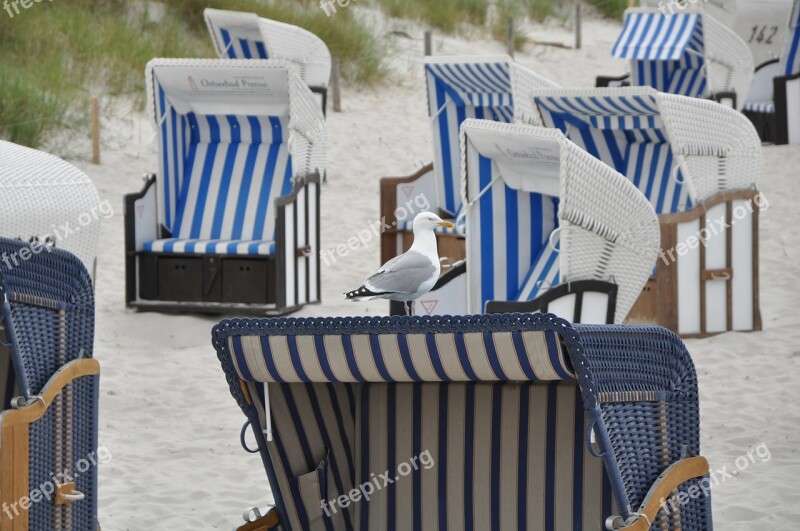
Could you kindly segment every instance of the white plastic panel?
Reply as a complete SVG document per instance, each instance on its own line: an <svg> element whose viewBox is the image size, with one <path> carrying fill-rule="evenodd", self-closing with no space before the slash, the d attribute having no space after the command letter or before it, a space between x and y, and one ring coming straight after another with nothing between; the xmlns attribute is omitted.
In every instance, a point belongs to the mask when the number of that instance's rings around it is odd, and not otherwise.
<svg viewBox="0 0 800 531"><path fill-rule="evenodd" d="M608 294L597 292L585 292L583 296L582 306L581 310L580 323L587 324L607 324L608 302Z"/></svg>
<svg viewBox="0 0 800 531"><path fill-rule="evenodd" d="M547 310L548 313L552 313L571 322L574 320L576 298L576 294L569 294L549 302Z"/></svg>
<svg viewBox="0 0 800 531"><path fill-rule="evenodd" d="M464 273L453 279L439 289L430 292L414 302L414 314L419 316L430 315L463 315L467 313L466 287L467 279L467 275L465 271Z"/></svg>
<svg viewBox="0 0 800 531"><path fill-rule="evenodd" d="M705 259L705 270L716 269L722 269L727 267L726 253L727 247L726 229L720 226L723 219L726 224L730 223L726 214L726 203L721 203L713 207L706 212L706 227L710 231L707 240ZM705 281L706 311L706 332L711 333L725 331L727 327L727 282L723 279Z"/></svg>
<svg viewBox="0 0 800 531"><path fill-rule="evenodd" d="M301 248L307 244L306 231L306 194L309 192L305 186L299 192L296 199L297 217L297 240L295 245L295 249ZM298 303L303 304L308 302L307 286L306 279L306 272L308 265L308 259L301 257L296 257L296 252L293 252L297 265L297 283Z"/></svg>
<svg viewBox="0 0 800 531"><path fill-rule="evenodd" d="M156 192L157 186L154 182L149 188L143 197L134 201L134 210L133 215L134 219L135 245L135 250L142 250L145 242L154 240L158 238L157 208L156 197Z"/></svg>
<svg viewBox="0 0 800 531"><path fill-rule="evenodd" d="M436 184L434 171L430 170L411 182L398 184L396 187L396 209L394 213L398 217L398 222L411 221L417 213L424 211L435 211L436 201Z"/></svg>
<svg viewBox="0 0 800 531"><path fill-rule="evenodd" d="M560 144L558 140L545 138L534 138L529 135L507 134L500 134L496 131L471 129L469 133L470 142L477 148L481 155L491 159L498 169L503 179L509 187L527 192L532 192L555 196L560 195Z"/></svg>
<svg viewBox="0 0 800 531"><path fill-rule="evenodd" d="M681 244L685 244L692 237L696 237L699 229L699 219L677 225L677 237L678 247L672 252L677 259L675 263L667 267L678 267L678 330L680 334L700 333L700 255L699 248L689 249L687 245L685 254L679 256L678 251L683 249Z"/></svg>
<svg viewBox="0 0 800 531"><path fill-rule="evenodd" d="M732 284L733 330L752 330L754 322L753 309L753 231L752 214L750 210L751 202L744 200L733 201L732 252L733 275Z"/></svg>
<svg viewBox="0 0 800 531"><path fill-rule="evenodd" d="M284 285L276 287L279 289L284 289L286 294L286 306L289 307L296 305L295 290L295 282L296 282L294 265L296 260L295 255L296 244L294 236L294 204L287 204L284 209L285 221L284 225L285 243L285 256L284 260L286 272Z"/></svg>
<svg viewBox="0 0 800 531"><path fill-rule="evenodd" d="M800 78L789 81L786 84L787 123L788 131L788 144L800 145Z"/></svg>
<svg viewBox="0 0 800 531"><path fill-rule="evenodd" d="M309 198L308 222L309 224L309 244L311 248L310 256L308 260L309 274L309 292L308 296L309 302L317 302L319 290L318 283L319 254L320 250L317 246L317 242L318 238L317 231L318 224L317 219L318 210L317 199L317 191L318 183L309 183L308 188Z"/></svg>

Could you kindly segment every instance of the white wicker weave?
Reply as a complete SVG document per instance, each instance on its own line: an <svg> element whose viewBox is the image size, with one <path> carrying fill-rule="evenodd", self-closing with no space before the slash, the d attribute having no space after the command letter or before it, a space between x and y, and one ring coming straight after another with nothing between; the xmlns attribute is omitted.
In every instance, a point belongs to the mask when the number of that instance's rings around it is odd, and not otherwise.
<svg viewBox="0 0 800 531"><path fill-rule="evenodd" d="M297 65L300 77L308 86L326 88L329 81L331 66L331 57L328 48L320 38L305 29L292 25L259 17L253 13L230 11L207 8L203 12L219 57L226 59L230 58L243 59L234 52L221 41L219 34L220 28L226 28L232 36L238 36L251 41L262 41L269 59L283 59Z"/></svg>
<svg viewBox="0 0 800 531"><path fill-rule="evenodd" d="M89 272L93 274L101 221L114 214L109 205L101 204L97 191L87 175L74 166L53 155L4 141L0 141L0 193L4 206L0 211L0 236L53 243L57 247L67 250L79 257ZM0 269L9 266L0 262Z"/></svg>
<svg viewBox="0 0 800 531"><path fill-rule="evenodd" d="M516 63L511 63L510 69L510 73L512 92L512 96L514 103L514 120L518 122L527 123L534 125L542 125L539 114L534 105L533 98L529 96L535 91L547 88L559 88L558 84Z"/></svg>
<svg viewBox="0 0 800 531"><path fill-rule="evenodd" d="M300 27L263 18L259 18L259 27L266 43L268 52L273 59L284 59L298 65L300 78L308 85L314 87L328 87L331 69L331 56L327 46L318 36Z"/></svg>
<svg viewBox="0 0 800 531"><path fill-rule="evenodd" d="M469 136L490 133L492 149L501 150L505 144L519 150L527 143L545 143L558 149L560 160L558 171L559 202L558 217L560 243L559 262L561 283L589 279L611 281L619 286L616 321L622 322L639 295L651 273L658 254L660 238L658 219L652 206L633 184L623 176L570 141L558 130L519 124L506 124L490 121L468 119L461 127L462 166L467 168L468 150L475 149ZM544 168L531 161L526 166L525 175L498 174L504 185L514 189L538 191L549 186L543 180ZM479 297L474 288L480 283L479 250L474 237L467 236L468 305L470 311L481 311ZM462 189L466 215L468 235L480 234L480 220L470 213L482 193L478 181L467 172ZM488 186L503 186L499 182ZM505 213L500 211L499 215L504 219ZM483 144L490 144L485 137Z"/></svg>
<svg viewBox="0 0 800 531"><path fill-rule="evenodd" d="M323 174L326 167L327 134L324 116L313 94L297 75L296 66L283 60L237 60L215 59L170 59L158 58L148 62L146 73L149 110L157 127L160 122L160 117L156 116L153 72L155 68L193 71L206 70L210 73L216 70L236 70L243 73L248 71L279 70L285 71L288 78L288 103L290 136L289 147L293 162L293 174L297 175L318 170ZM221 103L215 108L205 107L204 114L237 114L230 101ZM186 91L187 101L191 101L191 92Z"/></svg>
<svg viewBox="0 0 800 531"><path fill-rule="evenodd" d="M576 89L543 89L529 94L527 98L546 97L610 97L615 98L644 96L654 99L665 134L685 180L693 204L697 204L721 191L737 189L756 188L761 171L762 151L759 138L751 122L742 114L728 107L712 101L662 93L648 87L626 87L620 88Z"/></svg>

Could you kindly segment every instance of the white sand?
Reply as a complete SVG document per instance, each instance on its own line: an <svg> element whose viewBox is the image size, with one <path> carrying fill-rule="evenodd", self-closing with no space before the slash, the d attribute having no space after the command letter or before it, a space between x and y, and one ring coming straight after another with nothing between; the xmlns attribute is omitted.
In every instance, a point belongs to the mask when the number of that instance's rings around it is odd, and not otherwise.
<svg viewBox="0 0 800 531"><path fill-rule="evenodd" d="M100 519L104 529L231 529L245 507L267 504L272 498L260 457L246 453L239 447L239 430L245 418L231 397L210 340L210 329L220 318L130 312L124 306L122 195L140 189L140 174L156 169L153 134L143 113L126 113L107 102L108 116L104 121L103 165L97 166L77 160L116 210L114 218L103 223L97 284L97 338L95 352L102 365L100 441L114 456L100 473ZM800 150L796 147L766 147L762 188L771 205L761 219L761 305L765 331L747 334L728 333L713 338L687 342L700 374L703 452L715 468L736 469L735 459L763 442L768 446L772 459L764 464L759 460L715 489L713 504L717 529L790 529L800 517L800 454L800 387L794 380L800 366L800 321L797 294L800 283L800 217L798 213ZM408 78L375 91L347 89L343 95L343 113L329 113L329 180L322 192L323 248L334 247L378 219L378 177L409 174L432 155L421 65L422 31L412 24L375 19L381 35L390 29L405 29L416 39L394 38L392 68ZM619 24L591 19L584 22L584 45L581 51L538 46L517 57L521 63L566 86L593 86L595 74L622 74L625 64L609 57ZM348 303L340 293L357 286L379 263L378 239L367 248L358 250L323 269L323 304L306 307L298 316L381 314L389 311L386 302ZM435 54L504 52L502 45L493 41L435 38ZM529 28L529 36L542 41L574 42L570 29L538 26ZM88 153L88 144L70 139L69 154Z"/></svg>

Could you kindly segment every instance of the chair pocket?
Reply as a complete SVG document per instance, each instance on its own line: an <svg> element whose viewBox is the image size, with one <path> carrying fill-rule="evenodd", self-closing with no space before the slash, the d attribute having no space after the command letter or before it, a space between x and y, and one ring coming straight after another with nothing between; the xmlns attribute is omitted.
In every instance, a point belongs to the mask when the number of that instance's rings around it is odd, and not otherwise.
<svg viewBox="0 0 800 531"><path fill-rule="evenodd" d="M289 481L292 493L299 510L304 511L308 520L308 526L311 526L322 519L323 513L322 505L328 498L328 491L327 484L329 468L330 449L327 449L325 456L318 464L314 470L304 474L289 478Z"/></svg>

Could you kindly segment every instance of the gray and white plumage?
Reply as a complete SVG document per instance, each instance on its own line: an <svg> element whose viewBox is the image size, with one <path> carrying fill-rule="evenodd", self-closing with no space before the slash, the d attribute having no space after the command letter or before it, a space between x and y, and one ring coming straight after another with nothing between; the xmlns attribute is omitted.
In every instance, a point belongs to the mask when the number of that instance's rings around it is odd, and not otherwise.
<svg viewBox="0 0 800 531"><path fill-rule="evenodd" d="M417 215L413 222L414 242L408 251L388 261L366 280L362 286L345 294L348 299L355 300L375 299L380 298L406 302L412 301L427 293L435 284L440 274L440 265L434 230L437 226L453 227L452 223L443 220L433 213L425 212Z"/></svg>

